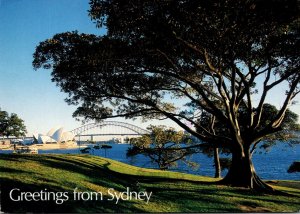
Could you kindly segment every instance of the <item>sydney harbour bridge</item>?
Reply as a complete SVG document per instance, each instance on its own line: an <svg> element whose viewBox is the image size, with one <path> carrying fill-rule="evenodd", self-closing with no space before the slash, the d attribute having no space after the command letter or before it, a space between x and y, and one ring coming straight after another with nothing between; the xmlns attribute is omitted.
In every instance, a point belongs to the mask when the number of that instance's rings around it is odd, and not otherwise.
<svg viewBox="0 0 300 214"><path fill-rule="evenodd" d="M77 128L72 130L71 132L75 135L75 139L79 141L83 140L87 140L96 141L100 139L113 139L111 138L118 139L119 143L124 143L124 139L129 138L141 136L141 135L149 133L150 132L146 130L135 125L129 124L129 123L114 121L101 121L103 122L90 123Z"/></svg>

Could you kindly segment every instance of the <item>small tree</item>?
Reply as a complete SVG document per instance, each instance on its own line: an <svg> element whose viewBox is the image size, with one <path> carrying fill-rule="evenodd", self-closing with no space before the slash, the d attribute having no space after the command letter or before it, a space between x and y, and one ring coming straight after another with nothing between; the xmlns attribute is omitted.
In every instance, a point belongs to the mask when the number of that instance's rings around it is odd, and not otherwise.
<svg viewBox="0 0 300 214"><path fill-rule="evenodd" d="M17 114L14 113L13 112L9 118L8 125L6 132L6 136L24 137L25 136L27 131L24 122L21 118L19 118Z"/></svg>
<svg viewBox="0 0 300 214"><path fill-rule="evenodd" d="M5 136L5 134L7 129L9 117L9 115L6 111L2 111L0 108L0 136Z"/></svg>
<svg viewBox="0 0 300 214"><path fill-rule="evenodd" d="M26 132L27 132L26 127L24 124L24 121L20 118L19 118L17 114L13 113L10 115L5 111L0 111L0 135L8 137L10 136L21 137L25 136Z"/></svg>
<svg viewBox="0 0 300 214"><path fill-rule="evenodd" d="M187 159L191 155L196 152L194 149L181 149L182 145L185 145L191 143L189 136L182 131L176 131L172 128L168 128L164 126L151 126L147 129L152 133L146 134L138 138L132 138L131 143L132 147L127 150L127 156L132 156L140 154L150 158L152 162L156 163L160 169L164 170L174 166L177 166L177 162L180 160L189 165L195 165Z"/></svg>

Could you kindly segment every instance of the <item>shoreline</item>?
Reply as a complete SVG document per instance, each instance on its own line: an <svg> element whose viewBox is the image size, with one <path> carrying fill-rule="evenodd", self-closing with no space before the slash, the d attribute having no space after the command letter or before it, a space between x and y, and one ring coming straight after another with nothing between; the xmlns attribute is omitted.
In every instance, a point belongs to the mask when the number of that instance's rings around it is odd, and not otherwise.
<svg viewBox="0 0 300 214"><path fill-rule="evenodd" d="M79 149L88 147L88 145L69 145L51 144L32 144L34 145L16 146L16 149L23 147L27 147L31 149L31 148L35 148L39 150L44 150L61 149L61 150L68 149L74 149L78 148ZM12 151L14 150L13 146L9 146L11 147L1 148L0 146L0 151Z"/></svg>

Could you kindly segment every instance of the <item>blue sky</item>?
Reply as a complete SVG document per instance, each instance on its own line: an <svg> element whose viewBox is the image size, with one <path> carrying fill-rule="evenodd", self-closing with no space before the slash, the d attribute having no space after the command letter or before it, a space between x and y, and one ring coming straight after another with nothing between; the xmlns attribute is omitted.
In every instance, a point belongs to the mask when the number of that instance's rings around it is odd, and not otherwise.
<svg viewBox="0 0 300 214"><path fill-rule="evenodd" d="M77 30L83 33L91 33L100 35L106 32L102 29L97 29L88 16L89 0L0 0L0 104L0 108L11 113L17 113L25 122L29 135L36 132L41 133L45 133L55 126L64 126L68 131L83 125L72 117L75 107L67 105L64 101L66 94L62 93L58 87L51 81L50 71L42 69L35 71L32 66L33 54L36 46L42 41L49 38L58 33ZM151 123L149 122L141 124L139 120L129 122L145 128ZM126 121L123 119L118 119L118 121ZM173 125L167 122L166 125Z"/></svg>
<svg viewBox="0 0 300 214"><path fill-rule="evenodd" d="M71 115L75 108L67 105L64 101L65 96L56 85L50 81L50 71L40 70L36 71L31 67L32 55L38 43L60 32L78 30L82 32L99 34L101 31L97 29L87 16L87 11L89 7L88 0L0 0L0 7L0 101L0 105L1 109L11 112L17 113L25 122L29 133L36 132L46 133L52 126L61 125L69 130L82 124L75 121Z"/></svg>
<svg viewBox="0 0 300 214"><path fill-rule="evenodd" d="M61 125L70 130L81 125L81 122L77 122L72 116L75 106L69 106L64 102L65 94L51 82L50 71L41 70L35 71L32 67L32 55L38 43L46 39L51 38L54 34L69 31L77 30L84 33L103 34L104 31L96 28L94 23L89 19L87 10L89 9L88 0L0 0L0 104L0 108L11 113L16 113L24 120L28 130L29 135L34 132L45 133L54 126ZM269 97L276 105L280 105L280 96ZM139 121L132 122L144 128L150 123L140 124ZM295 111L300 115L299 104L291 109Z"/></svg>

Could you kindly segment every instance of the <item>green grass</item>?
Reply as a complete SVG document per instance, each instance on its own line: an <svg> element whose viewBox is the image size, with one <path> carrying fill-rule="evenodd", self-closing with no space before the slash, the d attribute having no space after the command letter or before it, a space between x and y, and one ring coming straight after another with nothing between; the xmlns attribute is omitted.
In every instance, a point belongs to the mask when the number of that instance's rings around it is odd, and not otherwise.
<svg viewBox="0 0 300 214"><path fill-rule="evenodd" d="M298 212L300 208L300 181L276 181L270 182L275 189L281 190L281 193L273 194L263 194L243 188L236 188L218 185L213 182L218 180L213 178L180 173L141 168L132 166L109 159L87 155L0 155L0 184L2 189L2 209L12 212ZM17 187L22 190L32 192L39 192L47 187L47 191L58 192L67 192L71 194L76 187L81 191L104 192L104 199L97 201L75 201L70 199L61 205L56 205L53 201L32 203L28 206L28 203L5 201L7 190ZM120 192L125 191L127 186L134 190L152 192L152 196L148 204L144 201L131 200L127 201L120 201L116 206L115 201L108 201L107 189L112 188Z"/></svg>

